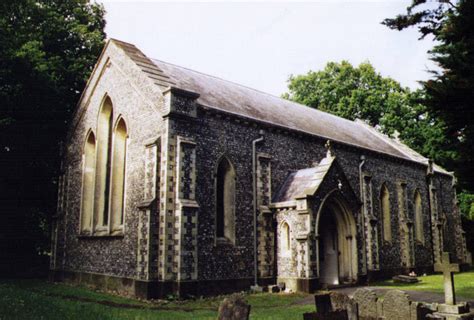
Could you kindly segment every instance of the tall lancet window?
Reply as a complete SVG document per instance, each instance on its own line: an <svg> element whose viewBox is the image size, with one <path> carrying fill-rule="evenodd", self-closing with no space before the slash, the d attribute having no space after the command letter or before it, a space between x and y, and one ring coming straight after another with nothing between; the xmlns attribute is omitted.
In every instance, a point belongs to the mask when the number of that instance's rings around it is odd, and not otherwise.
<svg viewBox="0 0 474 320"><path fill-rule="evenodd" d="M391 229L391 219L390 200L390 196L388 188L384 185L383 185L381 190L380 199L381 208L383 221L383 232L384 240L386 241L390 241L392 240Z"/></svg>
<svg viewBox="0 0 474 320"><path fill-rule="evenodd" d="M280 237L279 241L280 245L280 252L282 256L286 256L290 255L291 249L290 227L289 227L288 223L284 222L281 225L280 233Z"/></svg>
<svg viewBox="0 0 474 320"><path fill-rule="evenodd" d="M84 146L83 163L83 183L82 190L81 225L81 232L86 233L90 233L92 230L92 222L94 202L94 189L95 173L96 141L94 133L90 131L86 138L86 141Z"/></svg>
<svg viewBox="0 0 474 320"><path fill-rule="evenodd" d="M416 238L418 242L424 243L424 238L423 219L423 215L422 200L421 195L419 191L416 191L415 194L415 226Z"/></svg>
<svg viewBox="0 0 474 320"><path fill-rule="evenodd" d="M124 200L125 174L127 140L127 127L123 118L120 118L114 130L113 141L112 173L111 180L112 178L111 189L110 212L111 216L111 231L120 231L123 224Z"/></svg>
<svg viewBox="0 0 474 320"><path fill-rule="evenodd" d="M95 228L97 231L106 230L108 223L110 183L110 173L111 151L112 130L113 108L112 103L109 97L106 97L101 107L99 114L97 128L97 145L96 168L95 194L94 209Z"/></svg>
<svg viewBox="0 0 474 320"><path fill-rule="evenodd" d="M226 157L223 157L218 165L216 187L217 198L216 222L216 238L225 238L229 240L233 243L235 243L235 172L231 163Z"/></svg>

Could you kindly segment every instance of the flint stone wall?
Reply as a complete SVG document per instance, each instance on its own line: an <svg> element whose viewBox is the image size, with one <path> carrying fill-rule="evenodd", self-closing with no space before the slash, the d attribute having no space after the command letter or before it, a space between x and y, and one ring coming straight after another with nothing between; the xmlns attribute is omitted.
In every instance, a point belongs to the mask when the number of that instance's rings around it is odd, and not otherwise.
<svg viewBox="0 0 474 320"><path fill-rule="evenodd" d="M217 111L191 103L193 107L189 108L185 101L182 107L188 111L179 116L170 115L165 122L159 110L166 110L164 99L150 102L140 92L140 83L123 72L128 63L122 56L112 56L111 64L105 67L83 114L77 115L66 142L67 146L64 158L64 178L67 182L62 198L65 204L64 215L58 217L53 269L69 271L96 273L138 279L143 276L137 271L139 246L150 239L144 234L147 227L139 224L141 212L138 207L145 200L145 147L150 140L162 136L162 144L180 136L194 141L196 178L195 201L199 206L193 214L198 217L196 228L197 259L184 259L178 264L175 259L162 259L160 268L177 270L178 266L191 273L197 268L197 280L251 279L253 274L253 246L252 141L260 136L259 131L265 130L264 141L257 145L257 151L271 156L271 194L275 194L290 171L311 167L315 161L320 161L326 154L325 139L270 126L251 120ZM82 179L82 151L88 129L96 130L97 116L103 98L107 93L111 99L114 110L114 123L120 114L125 119L129 133L127 152L124 221L124 235L117 237L80 237L79 231ZM419 268L432 266L432 258L426 177L426 166L355 147L333 142L333 153L347 178L351 189L359 196L359 167L361 154L366 157L363 172L371 176L374 214L378 219L378 243L381 272L390 275L398 272L401 267L396 182L402 180L406 182L409 208L408 213L412 216L415 189L421 193L423 201L425 244L415 244L415 266ZM218 161L225 154L234 166L236 175L235 214L235 244L215 243L215 217L216 207L215 172ZM448 177L436 173L435 182L439 188L438 198L440 210L446 212L449 230L454 230L459 217L452 216L452 189ZM390 192L392 228L392 243L384 242L382 237L379 194L381 187L385 182ZM152 244L148 247L156 253L152 261L155 265L160 258L156 245ZM457 244L448 237L446 246L454 250ZM149 214L157 222L158 210L155 206ZM275 270L288 270L290 266L277 265ZM359 274L361 271L362 255L359 255ZM361 231L360 227L357 240L360 244ZM154 224L154 230L159 228Z"/></svg>

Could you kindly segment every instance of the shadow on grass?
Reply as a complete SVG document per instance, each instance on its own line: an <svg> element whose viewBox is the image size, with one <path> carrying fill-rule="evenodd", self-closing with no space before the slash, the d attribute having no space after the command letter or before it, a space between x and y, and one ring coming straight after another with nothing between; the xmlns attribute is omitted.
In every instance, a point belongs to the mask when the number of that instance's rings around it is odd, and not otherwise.
<svg viewBox="0 0 474 320"><path fill-rule="evenodd" d="M218 307L225 296L187 300L165 300L143 301L114 295L97 291L81 286L72 286L60 283L52 283L41 280L0 280L0 319L85 319L89 320L98 319L216 319ZM298 294L246 294L245 297L252 307L251 312L252 319L285 319L300 318L304 312L314 311L314 305L303 305L299 303L308 295Z"/></svg>

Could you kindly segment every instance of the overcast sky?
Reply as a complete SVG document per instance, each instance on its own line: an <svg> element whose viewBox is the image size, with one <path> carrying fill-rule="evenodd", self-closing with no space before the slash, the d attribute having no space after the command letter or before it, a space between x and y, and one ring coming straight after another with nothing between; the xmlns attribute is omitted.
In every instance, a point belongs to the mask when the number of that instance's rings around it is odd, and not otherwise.
<svg viewBox="0 0 474 320"><path fill-rule="evenodd" d="M288 75L322 69L328 61L349 60L354 66L368 59L383 76L389 76L412 88L418 87L417 81L429 78L427 71L435 66L428 60L427 52L434 44L429 40L418 41L419 34L414 28L400 32L391 30L379 23L384 19L404 12L411 0L399 1L354 1L272 2L268 1L252 2L161 2L111 1L103 1L107 12L107 36L135 44L148 56L216 76L279 96L286 91Z"/></svg>

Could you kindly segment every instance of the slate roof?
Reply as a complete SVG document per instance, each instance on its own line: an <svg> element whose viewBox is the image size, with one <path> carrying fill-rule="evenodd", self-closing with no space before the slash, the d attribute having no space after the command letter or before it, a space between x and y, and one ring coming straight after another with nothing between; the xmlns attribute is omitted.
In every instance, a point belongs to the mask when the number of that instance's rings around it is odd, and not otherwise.
<svg viewBox="0 0 474 320"><path fill-rule="evenodd" d="M112 39L137 65L154 83L162 89L170 86L194 92L199 94L198 103L204 106L279 126L304 132L324 138L372 150L393 156L421 163L427 164L428 160L401 143L379 133L373 128L360 121L352 121L278 97L241 85L199 72L159 60L149 58L132 44ZM449 173L439 167L435 167L438 172Z"/></svg>
<svg viewBox="0 0 474 320"><path fill-rule="evenodd" d="M281 187L275 195L272 200L273 203L291 201L309 195L314 195L334 162L335 157L331 156L327 156L322 159L320 163L315 167L303 169L290 173L285 180Z"/></svg>

